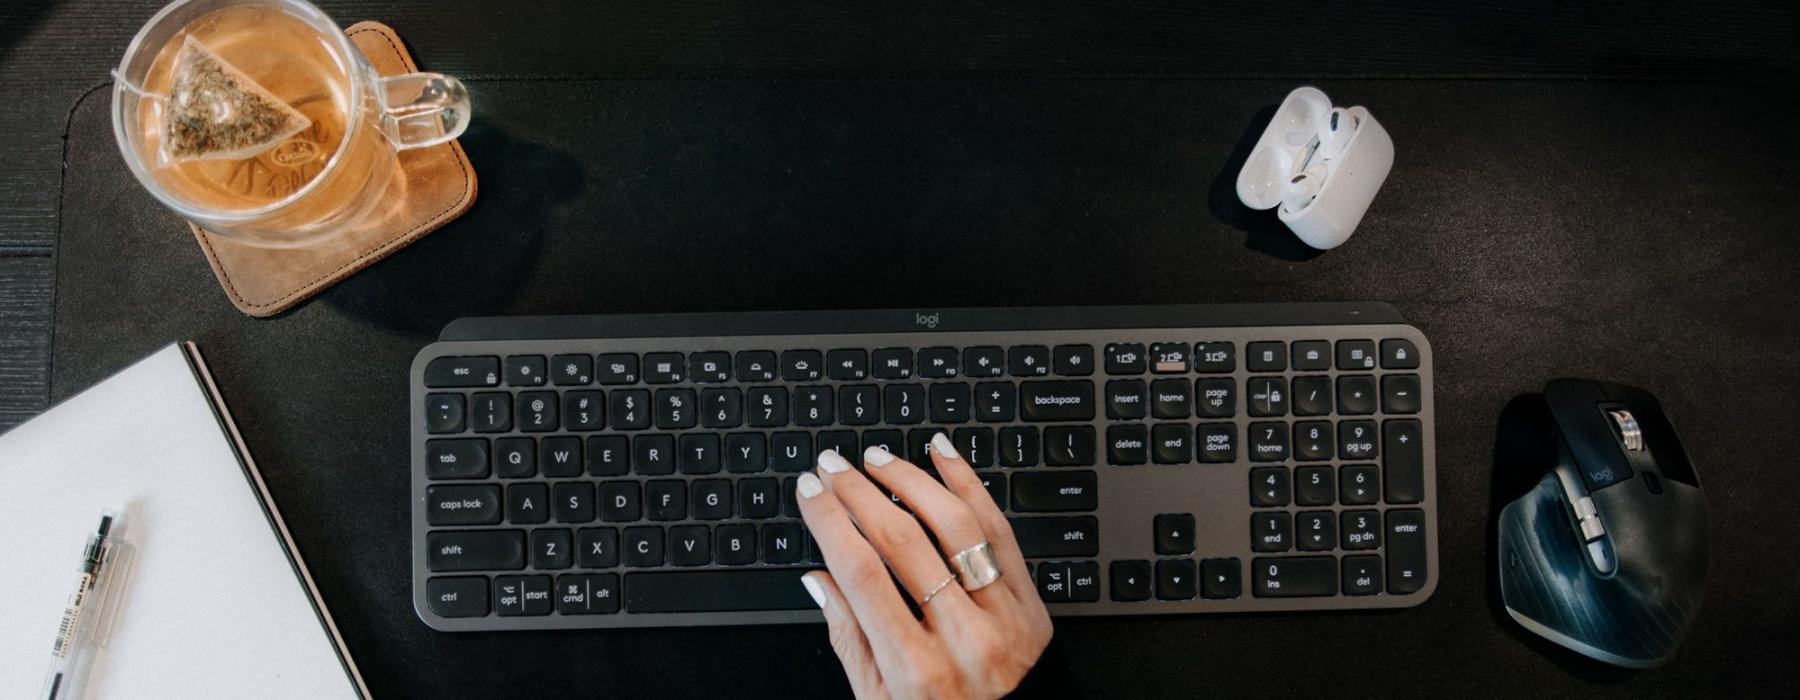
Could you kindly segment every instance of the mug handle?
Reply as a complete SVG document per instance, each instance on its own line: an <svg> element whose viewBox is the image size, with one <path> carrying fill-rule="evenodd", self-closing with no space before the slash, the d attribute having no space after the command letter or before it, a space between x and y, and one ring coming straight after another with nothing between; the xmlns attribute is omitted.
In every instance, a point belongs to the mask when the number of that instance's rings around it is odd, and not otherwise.
<svg viewBox="0 0 1800 700"><path fill-rule="evenodd" d="M466 86L456 78L437 73L412 73L378 79L376 95L381 99L382 114L380 119L381 129L399 151L436 145L456 138L464 132L470 120L470 103Z"/></svg>

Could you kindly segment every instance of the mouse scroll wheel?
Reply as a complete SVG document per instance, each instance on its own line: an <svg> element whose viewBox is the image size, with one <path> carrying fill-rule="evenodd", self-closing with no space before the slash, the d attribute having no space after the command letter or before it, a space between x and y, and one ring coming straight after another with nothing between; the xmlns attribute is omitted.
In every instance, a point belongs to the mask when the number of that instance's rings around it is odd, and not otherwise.
<svg viewBox="0 0 1800 700"><path fill-rule="evenodd" d="M1628 451L1642 451L1644 446L1642 433L1635 418L1628 410L1620 409L1613 409L1606 411L1613 422L1615 430L1624 448Z"/></svg>

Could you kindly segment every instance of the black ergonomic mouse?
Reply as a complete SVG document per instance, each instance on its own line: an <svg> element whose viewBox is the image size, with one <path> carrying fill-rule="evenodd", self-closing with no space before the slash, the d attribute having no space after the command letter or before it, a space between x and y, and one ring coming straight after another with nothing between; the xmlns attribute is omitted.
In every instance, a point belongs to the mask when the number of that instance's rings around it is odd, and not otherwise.
<svg viewBox="0 0 1800 700"><path fill-rule="evenodd" d="M1550 382L1542 394L1548 417L1536 432L1544 444L1532 447L1545 458L1537 465L1504 465L1500 467L1542 470L1528 491L1502 508L1497 527L1501 599L1509 615L1528 630L1588 657L1624 667L1649 668L1668 662L1692 625L1701 603L1708 558L1708 527L1703 494L1694 466L1657 400L1643 390L1595 381L1564 379Z"/></svg>

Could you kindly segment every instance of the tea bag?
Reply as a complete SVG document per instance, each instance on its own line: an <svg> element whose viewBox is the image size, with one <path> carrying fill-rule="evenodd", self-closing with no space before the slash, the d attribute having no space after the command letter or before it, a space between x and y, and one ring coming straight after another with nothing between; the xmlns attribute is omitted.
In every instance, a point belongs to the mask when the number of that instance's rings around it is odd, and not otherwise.
<svg viewBox="0 0 1800 700"><path fill-rule="evenodd" d="M311 121L192 37L187 36L176 59L165 109L162 147L165 157L177 162L196 160L240 159L252 157L278 145L311 125Z"/></svg>

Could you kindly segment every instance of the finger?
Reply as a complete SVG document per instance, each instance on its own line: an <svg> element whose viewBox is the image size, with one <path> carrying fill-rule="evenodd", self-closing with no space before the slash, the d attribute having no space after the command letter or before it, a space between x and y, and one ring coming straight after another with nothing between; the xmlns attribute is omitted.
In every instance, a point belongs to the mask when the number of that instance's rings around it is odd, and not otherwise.
<svg viewBox="0 0 1800 700"><path fill-rule="evenodd" d="M927 616L935 620L943 613L969 610L974 604L955 582L943 585L950 576L949 569L919 523L896 506L893 501L835 451L827 451L820 454L818 461L826 484L854 519L869 543L892 570L912 599L925 609ZM872 470L877 460L885 462L896 458L878 447L872 447L863 455Z"/></svg>
<svg viewBox="0 0 1800 700"><path fill-rule="evenodd" d="M1000 510L978 476L945 436L942 445L938 447L938 438L934 436L932 458L939 474L948 490L964 502L980 524L993 550L1002 574L1001 582L1018 600L1041 600L1031 579L1010 523Z"/></svg>
<svg viewBox="0 0 1800 700"><path fill-rule="evenodd" d="M840 661L855 695L860 698L879 698L887 695L873 650L853 611L829 573L814 571L800 577L802 584L822 610L827 624L830 644Z"/></svg>
<svg viewBox="0 0 1800 700"><path fill-rule="evenodd" d="M817 476L809 472L798 477L796 491L803 519L822 553L835 582L841 582L845 598L878 655L906 648L925 635L923 627L907 608L877 552L859 531L834 491L827 489Z"/></svg>
<svg viewBox="0 0 1800 700"><path fill-rule="evenodd" d="M927 473L909 462L884 453L885 463L869 457L867 475L899 497L936 535L941 552L948 557L991 540L970 506ZM969 593L971 599L985 608L1006 603L1011 594L1003 587L991 586ZM944 433L938 433L931 441L932 452L954 451Z"/></svg>

